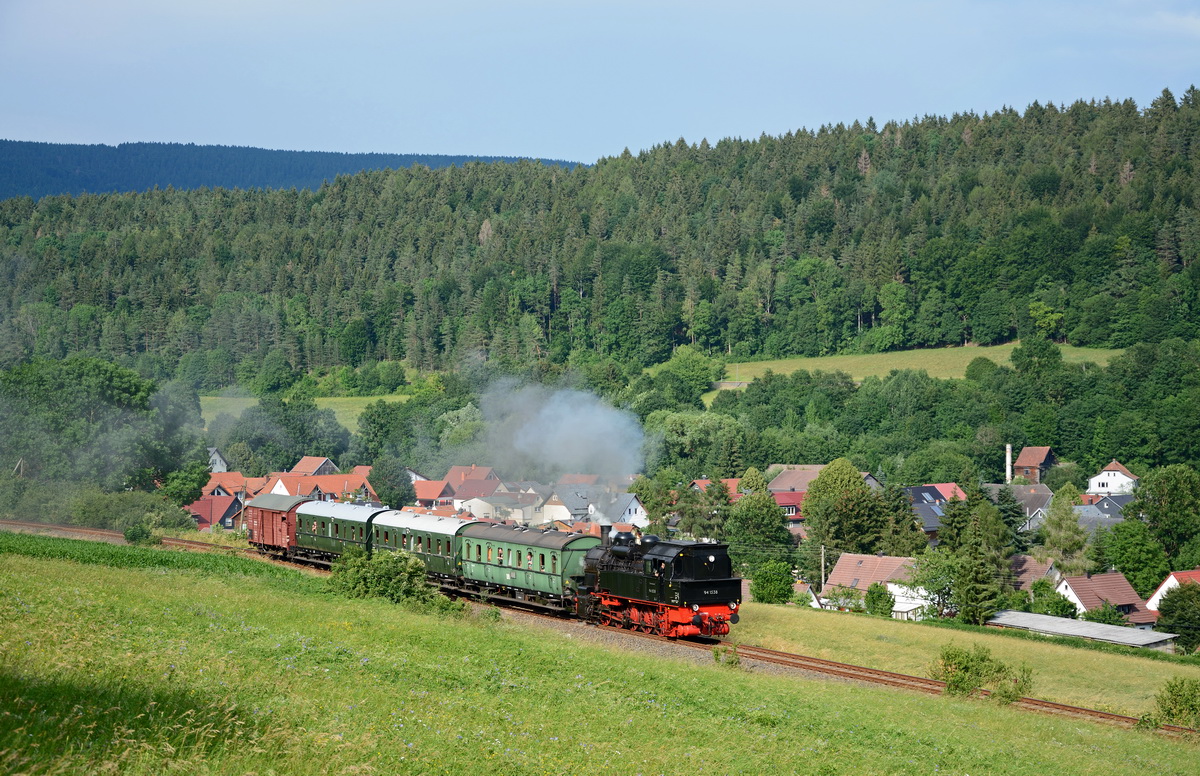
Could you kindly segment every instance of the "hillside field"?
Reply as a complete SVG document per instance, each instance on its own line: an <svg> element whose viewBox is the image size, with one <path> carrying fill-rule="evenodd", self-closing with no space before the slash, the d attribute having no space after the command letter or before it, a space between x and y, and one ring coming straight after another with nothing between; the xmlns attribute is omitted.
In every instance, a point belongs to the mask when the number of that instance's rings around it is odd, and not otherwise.
<svg viewBox="0 0 1200 776"><path fill-rule="evenodd" d="M1063 774L1194 773L1197 745L1156 735L1020 712L977 700L956 700L834 682L801 679L605 647L571 635L483 617L456 619L415 613L381 601L345 600L325 593L320 580L299 572L251 573L257 561L230 558L209 569L205 563L158 563L157 558L178 553L137 549L90 560L88 548L58 553L78 558L31 557L33 543L67 541L0 535L0 772L371 774L412 773L464 774L945 773L1044 774L1047 761ZM743 622L765 616L755 607Z"/></svg>
<svg viewBox="0 0 1200 776"><path fill-rule="evenodd" d="M1001 345L934 348L871 354L843 355L810 358L802 357L775 360L731 363L727 365L725 380L750 381L770 370L778 374L788 374L800 370L832 372L842 370L858 381L870 376L885 376L894 370L923 370L934 378L962 378L968 365L976 358L985 357L998 364L1011 366L1011 353L1021 343L1012 342ZM1124 351L1116 349L1085 348L1062 344L1060 348L1065 363L1092 362L1102 366Z"/></svg>
<svg viewBox="0 0 1200 776"><path fill-rule="evenodd" d="M404 394L362 397L321 397L314 399L319 409L332 408L339 423L353 433L357 431L358 416L367 405L379 400L401 402L407 401L410 397ZM235 396L201 396L200 400L203 419L207 425L221 413L227 413L237 418L246 409L258 403L257 397Z"/></svg>

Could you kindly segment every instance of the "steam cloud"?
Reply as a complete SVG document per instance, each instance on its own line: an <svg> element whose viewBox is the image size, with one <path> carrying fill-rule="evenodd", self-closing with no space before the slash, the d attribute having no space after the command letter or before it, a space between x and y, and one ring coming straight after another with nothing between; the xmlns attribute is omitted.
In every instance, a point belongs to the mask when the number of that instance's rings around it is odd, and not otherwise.
<svg viewBox="0 0 1200 776"><path fill-rule="evenodd" d="M494 465L509 476L519 473L526 477L552 482L567 473L588 473L611 477L641 473L644 433L635 415L611 406L593 394L569 389L554 389L538 385L520 385L513 381L503 381L490 387L481 398L481 410L488 425L489 456Z"/></svg>

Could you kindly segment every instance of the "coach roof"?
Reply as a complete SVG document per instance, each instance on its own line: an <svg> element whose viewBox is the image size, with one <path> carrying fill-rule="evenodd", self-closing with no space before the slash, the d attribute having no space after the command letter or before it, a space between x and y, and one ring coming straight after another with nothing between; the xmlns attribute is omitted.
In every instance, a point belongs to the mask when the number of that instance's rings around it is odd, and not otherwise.
<svg viewBox="0 0 1200 776"><path fill-rule="evenodd" d="M469 527L462 531L462 536L474 540L490 541L556 549L562 549L579 539L589 539L598 544L598 537L552 530L547 531L514 527L505 525L485 524L480 523Z"/></svg>

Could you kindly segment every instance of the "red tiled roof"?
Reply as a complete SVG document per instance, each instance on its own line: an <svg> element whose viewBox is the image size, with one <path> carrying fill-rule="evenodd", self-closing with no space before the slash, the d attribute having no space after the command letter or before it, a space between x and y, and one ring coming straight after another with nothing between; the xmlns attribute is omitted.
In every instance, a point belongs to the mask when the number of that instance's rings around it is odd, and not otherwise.
<svg viewBox="0 0 1200 776"><path fill-rule="evenodd" d="M825 467L825 463L817 465L790 465L774 477L769 484L769 489L776 492L783 491L807 491L811 484Z"/></svg>
<svg viewBox="0 0 1200 776"><path fill-rule="evenodd" d="M217 486L222 487L231 494L246 492L250 497L259 494L270 479L266 477L245 477L239 472L221 472L210 474L209 482L202 489L203 495L211 495Z"/></svg>
<svg viewBox="0 0 1200 776"><path fill-rule="evenodd" d="M289 473L299 475L312 475L324 464L328 462L332 463L329 458L316 456L304 456L297 463Z"/></svg>
<svg viewBox="0 0 1200 776"><path fill-rule="evenodd" d="M449 497L453 495L453 490L445 480L421 480L413 483L417 500L422 501Z"/></svg>
<svg viewBox="0 0 1200 776"><path fill-rule="evenodd" d="M1115 606L1131 606L1132 610L1127 616L1130 622L1136 624L1153 623L1157 614L1145 608L1145 602L1141 599L1121 572L1110 572L1088 576L1065 577L1065 580L1088 612L1100 607L1106 601Z"/></svg>
<svg viewBox="0 0 1200 776"><path fill-rule="evenodd" d="M499 480L466 480L455 489L453 494L455 499L463 501L470 499L492 496L498 489L501 484Z"/></svg>
<svg viewBox="0 0 1200 776"><path fill-rule="evenodd" d="M1123 474L1128 477L1135 480L1140 479L1135 475L1134 475L1125 467L1114 458L1110 463L1103 467L1100 471L1115 471Z"/></svg>
<svg viewBox="0 0 1200 776"><path fill-rule="evenodd" d="M1023 447L1013 466L1028 467L1037 467L1044 463L1051 453L1051 448L1047 446Z"/></svg>
<svg viewBox="0 0 1200 776"><path fill-rule="evenodd" d="M197 527L201 530L211 527L214 523L218 523L230 508L238 500L233 496L216 496L208 495L184 507L197 520Z"/></svg>
<svg viewBox="0 0 1200 776"><path fill-rule="evenodd" d="M366 496L372 499L376 498L376 494L365 477L351 473L346 474L312 475L277 474L272 477L266 490L269 492L275 489L277 483L282 483L287 493L295 496L312 494L316 488L325 494L337 494L340 498L359 492L365 492Z"/></svg>
<svg viewBox="0 0 1200 776"><path fill-rule="evenodd" d="M946 501L957 500L967 501L967 497L957 483L938 483L927 485L930 487L934 487L943 497Z"/></svg>
<svg viewBox="0 0 1200 776"><path fill-rule="evenodd" d="M1012 583L1017 590L1028 590L1033 582L1046 576L1050 571L1053 565L1053 561L1041 562L1028 555L1014 555L1010 560L1010 571L1013 576Z"/></svg>
<svg viewBox="0 0 1200 776"><path fill-rule="evenodd" d="M469 466L459 465L452 466L448 471L443 481L445 481L456 487L467 480L499 479L492 467L478 466L473 464Z"/></svg>
<svg viewBox="0 0 1200 776"><path fill-rule="evenodd" d="M798 492L790 491L778 491L770 493L779 507L793 506L797 507L797 517L799 517L799 509L803 502L807 496L807 491Z"/></svg>
<svg viewBox="0 0 1200 776"><path fill-rule="evenodd" d="M372 467L368 465L359 465L352 468L351 473L365 477L369 477Z"/></svg>
<svg viewBox="0 0 1200 776"><path fill-rule="evenodd" d="M843 553L827 579L822 595L836 587L859 590L865 592L871 583L876 582L886 583L890 581L901 582L906 581L914 559L907 557L867 555Z"/></svg>

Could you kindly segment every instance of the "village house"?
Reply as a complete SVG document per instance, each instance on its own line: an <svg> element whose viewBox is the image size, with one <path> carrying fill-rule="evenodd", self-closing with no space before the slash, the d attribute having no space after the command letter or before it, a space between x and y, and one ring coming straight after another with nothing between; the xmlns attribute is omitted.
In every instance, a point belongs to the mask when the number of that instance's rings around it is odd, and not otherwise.
<svg viewBox="0 0 1200 776"><path fill-rule="evenodd" d="M243 503L238 495L207 495L184 507L196 522L197 529L201 531L211 530L216 526L227 530L231 530L238 526L242 514Z"/></svg>
<svg viewBox="0 0 1200 776"><path fill-rule="evenodd" d="M930 603L922 594L922 590L911 588L906 584L909 580L914 558L907 557L843 553L830 573L814 605L824 608L838 609L848 591L854 591L853 595L864 597L871 584L877 582L884 585L894 599L892 617L896 619L909 620L921 619L922 609Z"/></svg>
<svg viewBox="0 0 1200 776"><path fill-rule="evenodd" d="M1152 594L1145 604L1147 609L1157 612L1162 599L1167 593L1183 584L1200 584L1200 568L1189 571L1181 571L1171 572Z"/></svg>
<svg viewBox="0 0 1200 776"><path fill-rule="evenodd" d="M379 498L364 475L352 473L317 475L294 475L290 473L277 473L272 475L267 485L262 492L276 495L299 496L306 496L323 501L375 501Z"/></svg>
<svg viewBox="0 0 1200 776"><path fill-rule="evenodd" d="M454 490L446 480L420 480L413 483L417 505L425 508L442 507L452 507L453 503Z"/></svg>
<svg viewBox="0 0 1200 776"><path fill-rule="evenodd" d="M1101 608L1105 602L1114 606L1126 617L1131 625L1140 628L1151 629L1157 618L1157 613L1146 608L1146 604L1136 593L1123 574L1119 572L1100 573L1081 576L1063 577L1055 588L1056 592L1062 594L1076 606L1079 615Z"/></svg>
<svg viewBox="0 0 1200 776"><path fill-rule="evenodd" d="M304 476L309 476L330 475L338 473L338 468L331 459L325 457L313 456L304 456L297 463L288 473L293 475Z"/></svg>
<svg viewBox="0 0 1200 776"><path fill-rule="evenodd" d="M1038 447L1023 447L1014 465L1014 476L1024 477L1029 483L1040 484L1042 478L1047 471L1054 466L1057 461L1050 447Z"/></svg>
<svg viewBox="0 0 1200 776"><path fill-rule="evenodd" d="M1138 484L1139 478L1133 474L1114 458L1110 463L1103 467L1099 473L1089 479L1087 493L1103 495L1130 495Z"/></svg>
<svg viewBox="0 0 1200 776"><path fill-rule="evenodd" d="M452 465L443 479L456 491L465 482L469 480L490 480L499 482L501 479L492 467L472 465L468 466L464 465Z"/></svg>
<svg viewBox="0 0 1200 776"><path fill-rule="evenodd" d="M1000 489L1009 488L1022 508L1026 519L1021 527L1021 531L1028 531L1043 521L1047 513L1054 494L1045 484L1019 484L989 483L982 486L983 491L993 502L997 500Z"/></svg>
<svg viewBox="0 0 1200 776"><path fill-rule="evenodd" d="M499 479L473 479L464 481L455 487L451 503L456 508L462 508L465 502L477 499L490 497L499 493L507 493L507 490Z"/></svg>
<svg viewBox="0 0 1200 776"><path fill-rule="evenodd" d="M1031 555L1016 554L1010 558L1008 573L1003 576L1002 581L1014 590L1028 591L1034 582L1040 579L1048 579L1051 583L1056 585L1062 577L1055 567L1053 560L1039 561Z"/></svg>
<svg viewBox="0 0 1200 776"><path fill-rule="evenodd" d="M220 452L218 448L212 447L207 448L209 459L209 471L213 473L221 473L229 471L229 464L227 460Z"/></svg>

